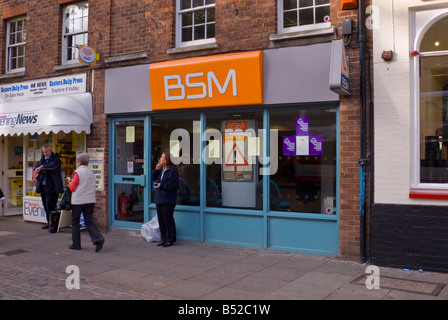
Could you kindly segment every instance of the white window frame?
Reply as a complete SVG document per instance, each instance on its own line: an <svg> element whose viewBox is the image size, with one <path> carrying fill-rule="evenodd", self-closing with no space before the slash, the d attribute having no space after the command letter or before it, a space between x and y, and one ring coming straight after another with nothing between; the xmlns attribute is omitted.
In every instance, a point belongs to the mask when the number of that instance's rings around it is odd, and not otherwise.
<svg viewBox="0 0 448 320"><path fill-rule="evenodd" d="M307 31L311 31L323 29L327 29L331 27L331 21L327 22L320 23L316 23L308 25L301 26L289 27L284 28L283 25L283 0L278 0L277 5L278 3L277 18L277 31L279 34L296 32ZM317 7L326 6L328 5L313 5L313 8ZM297 4L297 8L298 6L300 4Z"/></svg>
<svg viewBox="0 0 448 320"><path fill-rule="evenodd" d="M72 36L81 35L85 35L87 36L87 40L85 44L83 45L88 45L88 26L87 24L87 29L83 29L80 31L73 32L69 33L67 33L66 28L66 24L68 23L66 17L66 11L69 7L74 6L80 6L86 4L88 5L88 1L80 1L82 2L72 3L66 6L65 5L63 9L62 26L62 64L70 64L79 63L79 59L72 59L68 57L67 58L68 41L68 37ZM87 19L89 18L89 14L87 14Z"/></svg>
<svg viewBox="0 0 448 320"><path fill-rule="evenodd" d="M411 70L410 74L411 82L411 118L410 161L411 168L410 177L410 190L416 192L422 192L434 194L442 193L445 194L448 192L448 183L420 183L421 179L420 172L421 168L420 157L420 147L421 143L420 130L420 57L439 56L448 56L448 50L445 51L429 52L422 52L415 56L411 57ZM413 12L410 18L411 32L410 51L418 51L422 40L425 34L432 25L441 19L448 17L448 11L441 9L446 13L436 14L430 19L423 11L422 17L419 19L419 12Z"/></svg>
<svg viewBox="0 0 448 320"><path fill-rule="evenodd" d="M206 44L215 43L216 39L215 37L206 39L194 40L186 42L182 42L182 14L187 12L207 9L211 8L215 8L215 16L216 14L216 1L212 4L202 6L189 9L181 10L181 0L177 0L176 3L176 47L180 48L181 47L193 46ZM215 17L215 27L216 25L216 15Z"/></svg>
<svg viewBox="0 0 448 320"><path fill-rule="evenodd" d="M6 50L6 73L10 73L23 72L25 71L26 61L25 62L26 56L26 19L25 15L20 17L16 18L10 20L9 19L7 23ZM21 47L19 46L23 46L24 54L23 56L24 60L24 66L19 68L16 68L12 69L11 66L11 58L10 49L14 47ZM12 23L16 23L22 20L23 22L24 29L22 32L22 37L23 41L19 43L11 44L10 43L10 31L11 25Z"/></svg>

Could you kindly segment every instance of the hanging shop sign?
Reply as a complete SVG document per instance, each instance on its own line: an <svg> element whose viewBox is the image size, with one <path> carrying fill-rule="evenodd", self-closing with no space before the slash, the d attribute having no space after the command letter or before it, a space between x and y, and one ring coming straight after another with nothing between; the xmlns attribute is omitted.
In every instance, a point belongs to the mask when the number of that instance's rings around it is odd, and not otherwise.
<svg viewBox="0 0 448 320"><path fill-rule="evenodd" d="M96 49L91 47L80 45L79 48L79 56L78 60L82 63L91 64L91 65L95 65L97 63L95 62L99 60L99 54L96 53Z"/></svg>
<svg viewBox="0 0 448 320"><path fill-rule="evenodd" d="M21 99L25 99L43 97L81 93L86 93L86 74L78 74L76 75L71 75L67 76L43 79L4 85L0 85L0 102L20 100Z"/></svg>
<svg viewBox="0 0 448 320"><path fill-rule="evenodd" d="M349 74L349 61L345 51L345 47L342 40L332 40L331 55L330 76L329 83L330 89L340 95L351 95L351 90Z"/></svg>
<svg viewBox="0 0 448 320"><path fill-rule="evenodd" d="M149 73L151 93L151 104L152 110L163 110L192 108L246 105L258 105L263 103L263 82L262 75L263 51L250 52L191 58L152 64L149 68Z"/></svg>

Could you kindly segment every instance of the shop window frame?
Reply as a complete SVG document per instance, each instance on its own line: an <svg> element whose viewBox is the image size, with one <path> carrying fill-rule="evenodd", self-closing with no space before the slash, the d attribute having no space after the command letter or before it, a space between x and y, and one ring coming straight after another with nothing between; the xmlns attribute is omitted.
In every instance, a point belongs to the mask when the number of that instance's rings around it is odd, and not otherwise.
<svg viewBox="0 0 448 320"><path fill-rule="evenodd" d="M89 29L88 25L89 15L89 5L88 1L81 1L79 2L71 3L63 7L62 14L62 64L65 65L80 63L79 62L78 58L72 59L68 56L68 52L69 46L68 42L70 37L83 36L85 37L85 42L82 43L82 45L88 45L88 35ZM87 5L87 27L79 31L69 32L68 33L66 29L68 21L68 17L66 12L69 7L76 6L78 7ZM79 56L79 50L76 45L72 46L73 50L78 51L77 56ZM83 15L82 19L85 17Z"/></svg>
<svg viewBox="0 0 448 320"><path fill-rule="evenodd" d="M448 50L443 51L436 51L420 52L411 58L411 66L410 70L411 80L411 124L410 155L411 159L410 168L410 187L409 198L414 199L425 199L448 200L448 183L435 183L421 182L421 152L420 147L421 143L420 120L421 122L420 114L421 110L420 105L420 89L420 79L421 57L427 57L448 56ZM415 29L411 31L411 39L414 38L414 43L411 42L411 52L414 51L418 52L423 39L429 29L436 23L443 19L448 19L448 13L445 8L445 12L435 16L431 20L423 22L423 19L418 17L419 12L414 12L410 21L414 26ZM417 34L417 24L422 24L421 32Z"/></svg>
<svg viewBox="0 0 448 320"><path fill-rule="evenodd" d="M19 16L21 17L14 18L7 21L6 44L6 73L13 73L24 72L26 67L26 16ZM17 23L21 20L23 28L21 33L22 35L22 41L17 43L11 44L10 40L11 38L11 29L12 25ZM11 51L16 48L23 48L23 67L12 68L12 62L11 64L12 55ZM21 56L17 55L13 57L17 59ZM16 30L15 35L20 34Z"/></svg>

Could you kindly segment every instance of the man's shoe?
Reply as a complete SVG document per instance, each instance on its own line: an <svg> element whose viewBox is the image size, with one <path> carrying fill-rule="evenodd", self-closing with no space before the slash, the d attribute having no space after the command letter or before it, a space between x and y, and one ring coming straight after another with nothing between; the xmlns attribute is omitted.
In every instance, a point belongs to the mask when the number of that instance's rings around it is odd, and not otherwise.
<svg viewBox="0 0 448 320"><path fill-rule="evenodd" d="M163 242L160 242L156 245L159 246L163 246L167 243Z"/></svg>
<svg viewBox="0 0 448 320"><path fill-rule="evenodd" d="M163 247L169 247L173 245L173 242L171 242L164 244Z"/></svg>
<svg viewBox="0 0 448 320"><path fill-rule="evenodd" d="M95 252L99 252L102 248L105 241L104 239L102 240L96 244Z"/></svg>
<svg viewBox="0 0 448 320"><path fill-rule="evenodd" d="M49 229L49 225L47 224L41 227L43 228L40 229Z"/></svg>
<svg viewBox="0 0 448 320"><path fill-rule="evenodd" d="M72 245L68 247L70 248L68 249L77 250L81 250L81 248L79 247L75 247Z"/></svg>

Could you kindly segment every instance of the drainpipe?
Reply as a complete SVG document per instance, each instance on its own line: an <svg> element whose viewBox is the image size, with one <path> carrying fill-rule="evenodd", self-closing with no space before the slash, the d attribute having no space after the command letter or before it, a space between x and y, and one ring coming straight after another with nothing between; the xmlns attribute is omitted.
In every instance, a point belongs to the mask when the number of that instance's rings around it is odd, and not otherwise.
<svg viewBox="0 0 448 320"><path fill-rule="evenodd" d="M365 223L366 219L365 215L366 211L366 193L365 189L366 185L366 167L368 163L366 156L366 95L365 56L365 23L364 25L365 18L364 11L365 9L364 0L359 0L358 15L358 38L359 48L360 70L360 87L361 117L360 148L360 158L359 162L360 168L360 259L363 264L366 260L365 254L366 248L365 242L366 236L366 228Z"/></svg>

